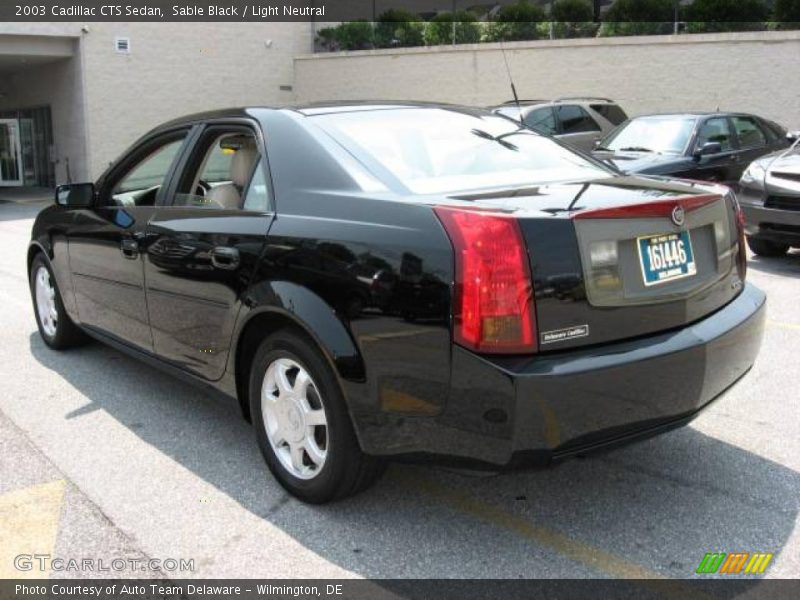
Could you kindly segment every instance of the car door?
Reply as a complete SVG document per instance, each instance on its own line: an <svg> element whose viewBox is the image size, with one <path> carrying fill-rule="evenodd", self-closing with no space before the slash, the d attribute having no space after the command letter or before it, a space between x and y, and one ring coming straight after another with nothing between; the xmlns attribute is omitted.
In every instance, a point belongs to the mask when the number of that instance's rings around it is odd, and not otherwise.
<svg viewBox="0 0 800 600"><path fill-rule="evenodd" d="M770 151L767 133L763 130L762 125L755 117L744 115L735 115L731 119L738 143L739 159L733 174L737 182L750 163Z"/></svg>
<svg viewBox="0 0 800 600"><path fill-rule="evenodd" d="M740 156L732 130L730 120L724 116L715 116L707 118L698 124L697 132L691 150L695 163L689 172L681 175L690 178L727 183L737 182L740 174ZM707 143L719 143L721 147L721 152L703 155L697 155Z"/></svg>
<svg viewBox="0 0 800 600"><path fill-rule="evenodd" d="M602 128L581 106L569 104L558 104L554 108L559 133L558 136L562 141L583 151L588 152L594 148L595 144L602 136Z"/></svg>
<svg viewBox="0 0 800 600"><path fill-rule="evenodd" d="M267 233L273 216L268 171L263 142L255 124L247 123L208 123L198 136L174 180L164 206L156 209L147 228L147 251L144 265L149 314L155 353L166 361L210 380L217 380L223 375L236 319L244 292L265 245Z"/></svg>
<svg viewBox="0 0 800 600"><path fill-rule="evenodd" d="M185 128L164 132L145 139L121 159L98 183L94 206L77 211L67 233L70 265L78 314L83 325L145 351L153 351L145 294L142 252L147 223L155 211L175 164L183 149L189 130Z"/></svg>

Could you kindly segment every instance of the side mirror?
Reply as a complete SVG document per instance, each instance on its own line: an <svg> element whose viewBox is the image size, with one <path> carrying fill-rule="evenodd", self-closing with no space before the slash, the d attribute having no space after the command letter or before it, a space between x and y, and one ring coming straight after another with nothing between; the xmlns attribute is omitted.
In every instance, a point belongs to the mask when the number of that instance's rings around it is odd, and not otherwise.
<svg viewBox="0 0 800 600"><path fill-rule="evenodd" d="M701 147L695 150L694 155L695 158L698 159L702 157L722 153L722 147L721 143L717 142L708 142Z"/></svg>
<svg viewBox="0 0 800 600"><path fill-rule="evenodd" d="M800 130L796 130L792 131L788 131L786 135L786 139L790 142L794 142L800 139Z"/></svg>
<svg viewBox="0 0 800 600"><path fill-rule="evenodd" d="M597 148L601 145L602 139L596 139L593 144L593 148Z"/></svg>
<svg viewBox="0 0 800 600"><path fill-rule="evenodd" d="M94 204L95 192L95 187L93 183L78 183L74 184L68 184L57 186L55 193L55 201L57 205L72 208L90 207Z"/></svg>

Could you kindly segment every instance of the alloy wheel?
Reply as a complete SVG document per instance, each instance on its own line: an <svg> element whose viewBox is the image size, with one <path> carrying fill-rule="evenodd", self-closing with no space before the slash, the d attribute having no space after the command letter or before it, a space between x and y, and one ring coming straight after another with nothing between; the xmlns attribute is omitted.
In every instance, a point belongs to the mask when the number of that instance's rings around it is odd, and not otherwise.
<svg viewBox="0 0 800 600"><path fill-rule="evenodd" d="M55 337L58 324L58 313L55 298L55 289L52 283L48 269L44 266L40 266L36 272L35 279L35 289L36 305L40 322L44 333L49 337Z"/></svg>
<svg viewBox="0 0 800 600"><path fill-rule="evenodd" d="M310 375L300 364L289 358L278 358L267 367L261 390L261 408L267 437L271 447L283 467L293 476L305 480L314 479L321 471L328 455L328 423L321 397Z"/></svg>

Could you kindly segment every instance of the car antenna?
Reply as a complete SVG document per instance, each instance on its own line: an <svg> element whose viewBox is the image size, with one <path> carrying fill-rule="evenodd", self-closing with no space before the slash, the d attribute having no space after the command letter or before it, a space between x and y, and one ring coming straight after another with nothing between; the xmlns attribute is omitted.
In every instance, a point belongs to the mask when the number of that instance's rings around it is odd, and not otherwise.
<svg viewBox="0 0 800 600"><path fill-rule="evenodd" d="M515 86L505 50L503 41L501 38L500 43L501 50L503 57L513 96L514 101L517 107L519 114L519 118L520 124L523 124L523 116L521 107L520 103Z"/></svg>

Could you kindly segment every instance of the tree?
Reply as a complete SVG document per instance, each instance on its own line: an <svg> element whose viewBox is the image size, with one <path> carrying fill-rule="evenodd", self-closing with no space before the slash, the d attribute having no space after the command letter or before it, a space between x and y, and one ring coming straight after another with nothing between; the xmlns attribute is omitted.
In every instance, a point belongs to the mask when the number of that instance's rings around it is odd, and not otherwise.
<svg viewBox="0 0 800 600"><path fill-rule="evenodd" d="M519 0L516 4L503 6L498 12L495 20L488 23L484 37L486 41L499 41L534 40L540 38L543 33L539 23L546 21L546 15L540 6L531 4L526 0Z"/></svg>
<svg viewBox="0 0 800 600"><path fill-rule="evenodd" d="M389 9L378 16L375 28L375 46L380 47L401 47L420 46L424 45L424 25L420 18L407 10L399 9Z"/></svg>
<svg viewBox="0 0 800 600"><path fill-rule="evenodd" d="M776 0L774 7L774 20L777 21L777 26L782 29L800 29L800 0Z"/></svg>
<svg viewBox="0 0 800 600"><path fill-rule="evenodd" d="M643 35L667 34L673 31L675 0L617 0L605 14L599 35L604 36Z"/></svg>
<svg viewBox="0 0 800 600"><path fill-rule="evenodd" d="M593 22L594 12L592 0L557 0L553 6L551 17L553 23L555 38L593 37L597 31L597 25Z"/></svg>
<svg viewBox="0 0 800 600"><path fill-rule="evenodd" d="M454 13L441 13L432 18L428 23L425 29L425 42L429 45L438 45L451 44L453 40L453 24L455 20L455 43L460 44L480 42L481 30L474 13L466 11L458 11Z"/></svg>
<svg viewBox="0 0 800 600"><path fill-rule="evenodd" d="M769 15L769 9L763 0L696 0L693 4L687 7L685 14L688 25L688 31L692 33L765 29L765 23Z"/></svg>
<svg viewBox="0 0 800 600"><path fill-rule="evenodd" d="M328 27L321 29L317 32L317 38L320 44L332 51L341 50L359 50L373 48L373 29L371 24L366 21L354 21L352 22L344 22L335 27Z"/></svg>
<svg viewBox="0 0 800 600"><path fill-rule="evenodd" d="M553 6L551 17L553 21L566 23L593 22L593 6L590 0L556 0Z"/></svg>

